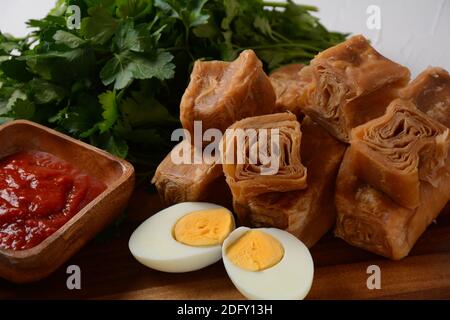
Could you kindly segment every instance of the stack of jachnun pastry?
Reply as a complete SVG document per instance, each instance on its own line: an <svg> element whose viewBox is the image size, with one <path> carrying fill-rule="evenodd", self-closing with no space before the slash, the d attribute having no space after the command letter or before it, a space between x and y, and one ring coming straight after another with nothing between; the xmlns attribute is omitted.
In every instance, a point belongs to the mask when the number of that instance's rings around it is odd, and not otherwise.
<svg viewBox="0 0 450 320"><path fill-rule="evenodd" d="M160 164L153 180L160 194L167 204L185 201L211 201L217 193L231 202L240 224L252 226L272 226L287 230L311 247L336 224L335 234L349 243L393 259L399 259L407 255L416 241L450 199L449 125L450 121L450 76L444 69L430 67L409 84L410 74L408 69L384 57L373 48L363 36L355 36L343 43L322 52L313 59L309 66L291 65L280 68L267 77L262 68L262 64L251 49L243 52L234 62L196 62L189 85L181 103L181 120L183 127L192 133L194 121L201 120L203 129L216 128L225 133L225 129L276 129L280 132L279 169L273 176L260 174L267 164L251 162L248 154L255 142L247 138L239 151L234 144L230 147L221 140L222 152L207 164L173 164L170 155ZM227 163L224 158L239 155L244 159L244 163ZM269 138L266 142L267 150L271 150L271 142Z"/></svg>
<svg viewBox="0 0 450 320"><path fill-rule="evenodd" d="M279 188L275 190L271 188L266 188L265 192L257 195L243 195L234 198L234 209L241 222L247 225L258 226L272 226L286 230L298 237L309 247L313 246L321 237L333 227L336 219L334 200L335 179L345 148L344 144L335 139L316 123L307 117L302 121L301 128L302 134L300 154L303 166L307 169L305 186L300 185L295 189ZM228 171L233 172L234 168L230 169L224 166L228 184L233 190L234 184L234 175L230 175ZM289 174L284 176L289 180ZM255 121L249 117L248 121ZM284 150L293 150L294 148L286 149ZM283 124L275 124L279 126Z"/></svg>
<svg viewBox="0 0 450 320"><path fill-rule="evenodd" d="M272 113L275 107L275 95L269 79L263 70L261 62L252 50L245 50L234 62L214 61L197 61L194 65L190 82L182 98L180 108L180 119L183 126L189 132L191 140L184 140L171 152L177 152L181 158L184 144L194 142L194 121L201 121L202 128L201 136L208 128L216 128L223 131L236 121L249 116ZM209 159L201 159L200 164L193 161L195 153L200 159L203 154L203 149L197 151L193 144L189 152L190 162L185 164L174 164L170 152L158 167L152 181L155 185L163 202L167 205L188 201L210 201L226 205L231 202L231 196L223 176L221 164L215 161L215 155Z"/></svg>
<svg viewBox="0 0 450 320"><path fill-rule="evenodd" d="M340 140L349 143L350 132L352 128L384 114L388 104L399 95L399 89L403 88L409 81L410 73L408 69L386 58L376 51L363 36L355 36L345 42L321 52L311 61L310 66L303 68L300 73L300 77L312 80L302 91L302 111Z"/></svg>
<svg viewBox="0 0 450 320"><path fill-rule="evenodd" d="M302 135L301 125L294 112L301 116L299 109L299 101L300 93L294 91L295 77L303 66L297 65L279 69L271 77L272 84L276 77L279 85L276 105L274 88L266 86L267 75L263 74L261 61L254 62L255 54L251 51L244 51L236 61L230 63L214 62L197 62L192 74L190 83L181 103L181 117L184 128L192 132L194 120L202 120L203 129L217 127L224 133L226 128L253 129L278 129L280 133L280 143L284 147L277 174L269 175L261 175L257 165L245 164L225 164L223 167L229 188L227 193L220 186L225 179L221 164L213 162L209 164L173 164L170 153L159 166L152 181L156 186L161 197L167 205L185 201L210 201L216 195L228 198L231 190L235 211L241 224L259 226L275 226L289 230L311 247L321 236L331 229L335 221L334 190L335 177L345 146L332 137L324 130L310 119L303 120L304 131L306 136ZM239 84L234 79L233 70L239 80L247 74L245 83ZM302 156L304 156L310 170L302 164ZM179 152L182 146L178 145L172 152ZM208 84L218 85L219 89L212 89ZM218 72L218 66L228 70ZM320 156L322 161L315 161L315 156ZM248 69L245 73L238 65ZM266 149L270 151L270 138ZM272 113L265 116L256 116L264 113ZM246 153L247 150L232 150ZM200 152L193 147L193 152Z"/></svg>
<svg viewBox="0 0 450 320"><path fill-rule="evenodd" d="M182 98L180 105L180 119L183 127L193 134L194 121L202 121L203 130L214 128L224 131L237 120L252 116L273 113L275 106L276 97L270 81L268 77L263 70L262 63L252 50L244 50L237 59L231 62L217 61L195 61L189 84Z"/></svg>
<svg viewBox="0 0 450 320"><path fill-rule="evenodd" d="M441 68L428 68L406 87L402 91L400 95L403 100L394 100L385 115L353 130L351 144L343 160L337 181L336 200L338 215L336 234L351 244L393 259L400 259L406 256L425 229L439 214L450 198L449 128L450 120L450 74Z"/></svg>
<svg viewBox="0 0 450 320"><path fill-rule="evenodd" d="M417 109L411 101L396 99L390 105L386 114L354 129L351 136L351 144L346 153L337 180L336 201L338 212L336 234L351 244L393 259L400 259L407 255L418 238L426 228L439 214L450 198L450 136L449 129Z"/></svg>

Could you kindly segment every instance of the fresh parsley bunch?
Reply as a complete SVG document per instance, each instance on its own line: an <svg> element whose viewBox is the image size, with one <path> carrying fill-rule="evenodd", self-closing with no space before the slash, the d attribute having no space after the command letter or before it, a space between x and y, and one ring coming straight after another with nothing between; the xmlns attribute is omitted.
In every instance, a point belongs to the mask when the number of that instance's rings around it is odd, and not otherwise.
<svg viewBox="0 0 450 320"><path fill-rule="evenodd" d="M100 147L120 157L127 158L140 168L145 167L150 174L172 146L170 139L171 132L179 126L178 117L179 102L188 81L193 62L197 59L234 59L243 49L252 48L263 61L268 71L281 65L294 62L307 62L318 52L344 40L346 35L327 31L310 12L317 9L313 7L298 5L292 2L282 3L256 0L59 0L55 8L43 20L31 20L27 23L34 29L26 38L18 39L0 33L0 123L20 118L39 122ZM76 4L81 10L81 28L72 30L67 27L67 7Z"/></svg>

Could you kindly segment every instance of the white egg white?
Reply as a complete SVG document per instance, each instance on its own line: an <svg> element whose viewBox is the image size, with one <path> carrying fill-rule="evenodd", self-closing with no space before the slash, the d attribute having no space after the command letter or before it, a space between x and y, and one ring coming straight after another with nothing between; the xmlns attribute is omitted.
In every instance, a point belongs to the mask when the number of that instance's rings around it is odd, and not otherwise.
<svg viewBox="0 0 450 320"><path fill-rule="evenodd" d="M228 275L236 287L246 298L256 300L260 299L275 300L296 300L303 299L309 292L312 285L314 273L314 266L312 257L308 249L299 239L287 232L279 229L271 228L262 228L252 229L244 227L240 227L233 231L224 242L222 249L222 258ZM284 255L280 262L270 268L260 271L249 271L241 268L236 265L227 257L226 252L227 248L234 242L250 230L258 230L266 233L277 239L282 245L284 249Z"/></svg>
<svg viewBox="0 0 450 320"><path fill-rule="evenodd" d="M197 202L184 202L169 207L155 214L142 223L132 234L129 241L129 248L133 256L141 263L146 266L160 271L176 273L194 271L203 268L220 260L222 255L221 245L196 247L183 244L175 240L173 236L173 229L177 221L185 215L195 211L211 209L224 208L211 203ZM229 214L233 217L232 213Z"/></svg>

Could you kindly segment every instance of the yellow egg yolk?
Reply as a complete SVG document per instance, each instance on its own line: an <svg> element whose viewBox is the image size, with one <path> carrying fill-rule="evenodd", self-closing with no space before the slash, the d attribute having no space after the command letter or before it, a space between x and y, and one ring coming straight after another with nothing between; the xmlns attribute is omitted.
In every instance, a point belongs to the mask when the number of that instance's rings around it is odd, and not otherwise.
<svg viewBox="0 0 450 320"><path fill-rule="evenodd" d="M281 243L274 237L264 232L257 230L252 230L247 232L227 248L227 257L237 266L243 269L251 271L261 271L269 268L279 263L284 255L284 249Z"/></svg>
<svg viewBox="0 0 450 320"><path fill-rule="evenodd" d="M179 219L175 225L173 231L173 236L177 241L190 246L209 246L222 244L224 240L232 230L234 226L233 220L230 212L222 207L218 209L214 209L195 211L188 214Z"/></svg>

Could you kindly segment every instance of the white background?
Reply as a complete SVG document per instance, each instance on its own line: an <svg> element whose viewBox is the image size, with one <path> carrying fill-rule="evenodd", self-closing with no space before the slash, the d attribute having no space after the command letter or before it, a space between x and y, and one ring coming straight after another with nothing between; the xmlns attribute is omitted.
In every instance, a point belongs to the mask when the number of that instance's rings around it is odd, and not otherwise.
<svg viewBox="0 0 450 320"><path fill-rule="evenodd" d="M56 0L0 0L0 30L4 33L9 33L15 36L24 36L27 32L25 21L32 19L39 19L45 17L48 12L55 4Z"/></svg>
<svg viewBox="0 0 450 320"><path fill-rule="evenodd" d="M371 39L375 47L382 53L392 59L409 67L414 75L430 65L440 66L450 70L450 0L299 0L300 3L317 5L321 9L318 15L322 20L323 24L330 29L354 33L362 33ZM0 0L0 30L19 36L27 33L24 22L29 18L43 18L56 0ZM368 5L377 5L381 8L382 27L380 31L369 30L366 25L368 16L366 12Z"/></svg>

